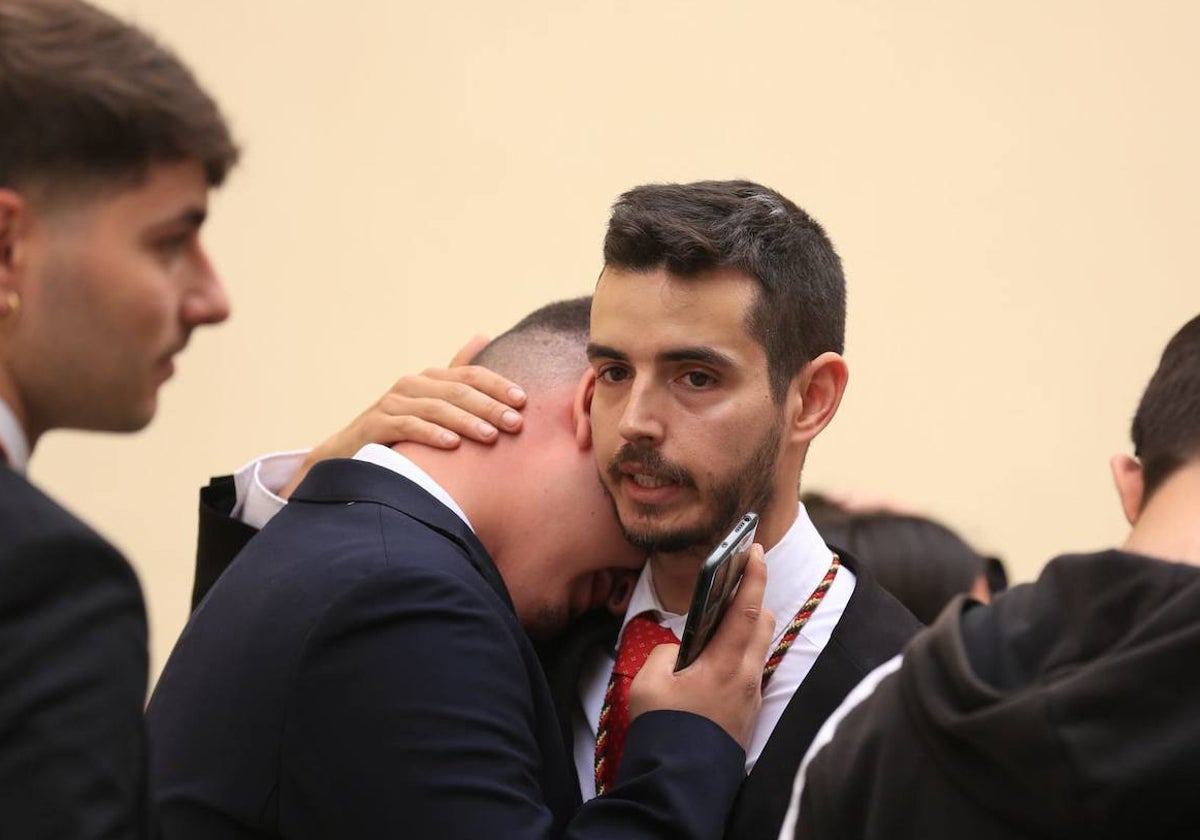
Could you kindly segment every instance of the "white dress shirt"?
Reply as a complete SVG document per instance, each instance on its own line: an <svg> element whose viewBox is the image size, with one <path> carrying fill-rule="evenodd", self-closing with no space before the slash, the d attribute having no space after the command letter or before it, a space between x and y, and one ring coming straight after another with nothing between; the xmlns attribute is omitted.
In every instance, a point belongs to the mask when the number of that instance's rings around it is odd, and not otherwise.
<svg viewBox="0 0 1200 840"><path fill-rule="evenodd" d="M297 450L264 456L251 461L235 473L236 502L231 516L260 530L287 503L277 494L299 468L308 450ZM464 511L435 480L408 458L387 447L372 443L364 446L353 456L355 460L365 461L391 470L415 483L456 514L469 528L473 528Z"/></svg>
<svg viewBox="0 0 1200 840"><path fill-rule="evenodd" d="M767 686L761 708L747 752L746 770L749 774L786 707L828 641L854 589L855 576L843 565L818 608L794 641ZM833 556L812 524L802 504L795 521L779 543L766 552L768 575L763 605L775 615L775 632L768 654L773 651L798 611L828 571ZM597 650L589 654L582 671L580 690L583 711L577 710L573 724L575 762L584 800L595 797L594 752L600 712L615 659L615 650ZM633 593L621 631L631 618L648 610L656 613L659 623L681 636L687 616L666 612L654 591L652 564L646 564Z"/></svg>
<svg viewBox="0 0 1200 840"><path fill-rule="evenodd" d="M30 451L28 441L23 429L11 409L4 400L0 399L0 444L6 454L9 466L15 471L22 474L26 472Z"/></svg>

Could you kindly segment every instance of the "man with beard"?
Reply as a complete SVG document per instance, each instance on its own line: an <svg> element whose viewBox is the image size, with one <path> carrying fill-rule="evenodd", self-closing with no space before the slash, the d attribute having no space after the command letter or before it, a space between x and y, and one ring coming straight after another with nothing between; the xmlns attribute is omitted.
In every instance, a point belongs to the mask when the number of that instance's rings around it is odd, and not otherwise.
<svg viewBox="0 0 1200 840"><path fill-rule="evenodd" d="M748 510L760 514L757 539L766 551L769 576L764 602L777 621L763 676L763 703L747 753L747 777L728 825L727 837L775 837L782 822L795 769L818 727L862 676L895 654L920 625L852 560L827 549L796 498L807 446L834 417L848 379L843 350L846 291L839 258L820 225L785 197L755 183L735 181L637 187L623 195L614 207L604 245L604 267L594 293L588 354L591 363L590 424L600 471L627 538L651 554L620 627L602 621L565 639L547 658L561 706L571 721L578 775L585 798L609 787L618 763L605 727L615 663L641 615L678 635L683 627L700 566L722 535Z"/></svg>

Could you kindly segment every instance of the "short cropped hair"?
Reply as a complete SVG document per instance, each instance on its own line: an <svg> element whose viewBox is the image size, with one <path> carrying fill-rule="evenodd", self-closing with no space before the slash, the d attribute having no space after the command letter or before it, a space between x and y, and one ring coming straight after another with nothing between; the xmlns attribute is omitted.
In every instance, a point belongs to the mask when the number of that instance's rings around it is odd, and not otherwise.
<svg viewBox="0 0 1200 840"><path fill-rule="evenodd" d="M1157 368L1143 394L1132 423L1132 438L1135 454L1141 462L1143 470L1143 507L1150 497L1175 471L1200 454L1200 315L1184 325L1167 344Z"/></svg>
<svg viewBox="0 0 1200 840"><path fill-rule="evenodd" d="M844 352L846 293L841 261L822 227L802 209L774 190L749 181L707 181L688 184L657 184L640 186L623 194L614 205L604 244L605 265L640 273L663 268L677 277L691 278L716 269L733 268L758 280L759 296L749 315L748 328L766 350L773 399L780 403L792 378L811 360L825 351Z"/></svg>
<svg viewBox="0 0 1200 840"><path fill-rule="evenodd" d="M0 0L0 186L50 199L123 188L142 182L151 164L193 160L202 163L209 185L220 186L240 153L217 106L179 59L141 30L80 0Z"/></svg>
<svg viewBox="0 0 1200 840"><path fill-rule="evenodd" d="M535 310L486 346L474 357L473 363L485 366L523 384L561 384L578 382L588 365L585 351L590 328L591 296L551 303Z"/></svg>

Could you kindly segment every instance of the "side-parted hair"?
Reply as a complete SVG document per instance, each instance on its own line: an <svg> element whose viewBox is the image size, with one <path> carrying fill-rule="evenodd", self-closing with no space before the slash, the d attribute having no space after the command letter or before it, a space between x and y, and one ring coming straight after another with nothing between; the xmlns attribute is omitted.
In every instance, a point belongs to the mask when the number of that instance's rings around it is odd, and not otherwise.
<svg viewBox="0 0 1200 840"><path fill-rule="evenodd" d="M585 350L590 329L591 296L551 303L535 310L483 348L472 361L525 384L546 383L550 384L577 383L588 366Z"/></svg>
<svg viewBox="0 0 1200 840"><path fill-rule="evenodd" d="M80 0L0 0L0 186L51 200L138 185L152 164L191 160L202 163L210 186L219 186L240 155L218 107L180 60L141 30Z"/></svg>
<svg viewBox="0 0 1200 840"><path fill-rule="evenodd" d="M1141 462L1143 470L1143 505L1173 472L1200 454L1200 315L1184 325L1167 344L1157 368L1143 394L1132 423L1132 438L1135 454Z"/></svg>
<svg viewBox="0 0 1200 840"><path fill-rule="evenodd" d="M677 277L690 278L721 268L735 269L756 279L761 291L749 314L748 328L766 350L772 395L780 403L792 378L811 360L825 351L843 353L846 305L845 282L840 259L822 227L802 209L776 191L749 181L705 181L688 184L656 184L639 186L623 194L614 205L604 244L605 265L643 273L663 268Z"/></svg>

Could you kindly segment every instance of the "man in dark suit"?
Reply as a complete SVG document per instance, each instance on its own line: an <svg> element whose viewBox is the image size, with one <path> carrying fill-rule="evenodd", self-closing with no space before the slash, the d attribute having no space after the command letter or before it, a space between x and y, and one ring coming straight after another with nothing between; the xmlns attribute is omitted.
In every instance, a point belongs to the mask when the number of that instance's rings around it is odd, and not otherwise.
<svg viewBox="0 0 1200 840"><path fill-rule="evenodd" d="M921 625L847 554L828 550L796 498L800 472L809 444L834 416L848 377L842 351L846 293L839 259L821 227L792 202L768 188L744 182L639 187L616 204L605 243L605 266L593 300L589 349L592 367L584 393L600 471L627 537L651 555L622 621L594 615L547 645L543 655L585 800L606 782L601 771L615 763L605 754L600 719L610 705L608 686L627 623L643 613L676 634L680 633L702 559L741 514L752 509L762 517L758 533L771 570L764 603L777 620L761 710L747 753L748 774L727 828L729 837L775 837L782 824L795 771L819 726L863 676L898 652ZM494 382L459 402L476 414L486 405L493 425L509 382ZM425 396L445 397L439 381L433 379Z"/></svg>
<svg viewBox="0 0 1200 840"><path fill-rule="evenodd" d="M606 602L615 574L642 564L642 554L624 541L596 475L578 397L587 309L575 303L574 327L565 327L560 308L550 307L491 344L480 361L523 382L530 396L523 433L490 447L466 444L453 454L413 445L363 447L353 459L321 462L213 586L185 629L160 678L148 711L157 803L164 834L170 837L613 837L717 837L742 775L744 743L757 706L758 668L772 623L756 610L765 572L760 560L753 566L727 627L693 669L672 676L669 659L659 656L632 691L625 765L611 794L582 807L548 688L529 636L557 633L569 618Z"/></svg>
<svg viewBox="0 0 1200 840"><path fill-rule="evenodd" d="M595 289L591 318L590 425L600 472L628 538L651 554L616 637L612 625L598 630L599 645L578 641L550 670L572 730L578 773L585 798L607 781L604 716L607 683L636 615L642 613L679 634L701 563L723 534L746 510L760 514L757 540L766 550L769 578L763 605L776 615L771 652L763 669L763 703L747 753L747 778L731 816L727 837L775 837L783 820L796 767L818 726L863 675L900 650L919 624L849 557L828 550L797 500L800 472L810 444L834 417L848 377L842 352L846 291L839 258L820 225L784 196L758 184L735 181L637 187L614 205L604 245L605 266Z"/></svg>
<svg viewBox="0 0 1200 840"><path fill-rule="evenodd" d="M171 357L182 349L192 328L225 319L228 301L197 239L209 194L237 159L236 150L217 108L178 60L138 30L77 0L0 0L0 827L10 837L134 837L145 832L146 770L142 713L147 681L146 618L136 575L119 552L24 478L26 463L41 434L56 428L131 431L145 427L155 412L158 387L171 375Z"/></svg>

